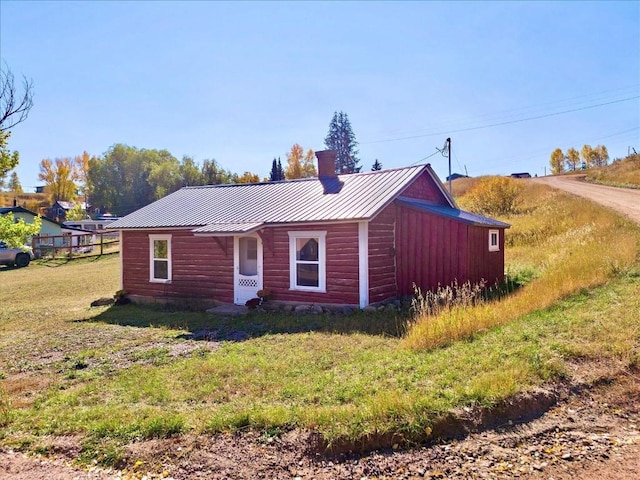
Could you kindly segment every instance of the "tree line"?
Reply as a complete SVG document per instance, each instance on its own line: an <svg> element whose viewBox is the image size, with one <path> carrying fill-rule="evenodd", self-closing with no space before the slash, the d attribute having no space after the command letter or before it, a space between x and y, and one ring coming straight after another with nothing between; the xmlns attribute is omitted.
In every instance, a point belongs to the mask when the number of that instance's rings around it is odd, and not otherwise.
<svg viewBox="0 0 640 480"><path fill-rule="evenodd" d="M571 147L564 153L560 148L556 148L551 154L550 159L551 170L553 174L559 174L568 171L575 171L579 169L585 169L607 165L609 161L609 155L606 146L600 144L593 148L589 145L584 145L579 153L575 148Z"/></svg>
<svg viewBox="0 0 640 480"><path fill-rule="evenodd" d="M44 183L44 190L51 202L62 201L74 202L79 200L90 206L95 213L111 213L115 215L125 215L185 186L260 182L259 174L247 171L239 175L224 168L214 159L205 159L200 163L185 155L180 161L167 150L141 149L123 144L115 144L102 156L92 156L86 151L76 157L46 158L40 161L38 179ZM22 89L17 86L13 75L5 64L0 72L0 191L6 190L19 195L23 190L16 171L11 171L19 164L19 153L8 150L8 142L11 134L9 129L24 121L33 105L33 83L23 76ZM324 140L326 148L336 151L335 171L339 174L358 173L361 169L356 138L346 113L335 111L329 126L329 130ZM279 157L272 160L270 174L261 181L278 181L313 177L317 176L314 151L295 143L287 154L284 168ZM86 215L78 206L70 216L81 216ZM383 167L376 158L371 170L378 170Z"/></svg>

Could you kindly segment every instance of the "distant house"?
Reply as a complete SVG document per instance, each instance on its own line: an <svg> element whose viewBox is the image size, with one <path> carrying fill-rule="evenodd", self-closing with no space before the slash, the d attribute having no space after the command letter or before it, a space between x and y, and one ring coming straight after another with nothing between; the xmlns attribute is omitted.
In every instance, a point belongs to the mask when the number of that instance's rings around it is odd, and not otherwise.
<svg viewBox="0 0 640 480"><path fill-rule="evenodd" d="M425 165L338 176L334 173L335 152L329 151L317 152L319 177L267 183L185 187L112 223L108 228L119 230L121 242L122 288L135 300L167 301L192 298L201 300L243 304L256 296L259 290L267 288L275 302L349 305L361 307L414 293L414 284L425 290L459 281L500 283L504 278L504 231L508 224L460 210L429 165Z"/></svg>
<svg viewBox="0 0 640 480"><path fill-rule="evenodd" d="M525 173L513 173L509 176L512 178L531 178L531 175L527 172L523 172Z"/></svg>
<svg viewBox="0 0 640 480"><path fill-rule="evenodd" d="M457 173L454 173L449 176L445 177L447 182L451 180L451 181L455 180L459 178L468 178L468 176L466 175L461 174Z"/></svg>
<svg viewBox="0 0 640 480"><path fill-rule="evenodd" d="M47 209L47 217L51 219L56 220L63 223L66 219L67 212L74 208L78 203L74 202L60 201L60 200L55 202L52 206ZM79 202L82 210L86 211L86 202Z"/></svg>
<svg viewBox="0 0 640 480"><path fill-rule="evenodd" d="M41 217L42 223L41 229L36 243L33 247L37 250L48 247L56 247L58 248L69 245L69 241L74 247L85 243L84 238L92 232L79 228L69 227L46 217ZM25 223L33 223L34 219L39 214L20 206L12 207L0 207L0 215L9 213L13 213L15 220L24 219Z"/></svg>

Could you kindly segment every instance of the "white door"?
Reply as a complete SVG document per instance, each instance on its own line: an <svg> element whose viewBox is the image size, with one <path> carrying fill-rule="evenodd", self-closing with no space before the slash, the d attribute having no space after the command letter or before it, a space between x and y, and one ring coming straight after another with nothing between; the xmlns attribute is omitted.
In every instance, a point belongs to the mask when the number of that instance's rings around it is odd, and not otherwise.
<svg viewBox="0 0 640 480"><path fill-rule="evenodd" d="M263 252L261 239L257 236L247 236L237 237L234 237L234 303L238 305L244 305L246 301L253 298L257 298L257 292L263 288L262 272L263 258Z"/></svg>

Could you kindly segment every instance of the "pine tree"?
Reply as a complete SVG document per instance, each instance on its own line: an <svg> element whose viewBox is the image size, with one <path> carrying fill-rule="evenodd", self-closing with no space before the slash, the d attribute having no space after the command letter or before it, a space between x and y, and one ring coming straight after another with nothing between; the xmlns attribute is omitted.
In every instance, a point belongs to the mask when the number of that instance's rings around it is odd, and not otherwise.
<svg viewBox="0 0 640 480"><path fill-rule="evenodd" d="M281 161L279 156L278 159L277 165L278 173L278 177L280 180L284 180L285 178L285 172L282 166Z"/></svg>
<svg viewBox="0 0 640 480"><path fill-rule="evenodd" d="M279 181L278 176L277 161L275 157L274 158L272 162L272 165L269 178L270 181Z"/></svg>
<svg viewBox="0 0 640 480"><path fill-rule="evenodd" d="M382 169L382 164L376 159L372 166L371 171L378 171Z"/></svg>
<svg viewBox="0 0 640 480"><path fill-rule="evenodd" d="M285 175L281 163L280 158L276 159L275 156L272 163L272 168L271 168L269 181L276 181L285 180Z"/></svg>
<svg viewBox="0 0 640 480"><path fill-rule="evenodd" d="M327 148L336 151L336 164L335 171L339 174L358 173L362 167L358 165L360 160L357 156L359 152L357 148L358 143L352 130L347 114L342 112L335 112L330 124L328 133L325 139L325 144Z"/></svg>

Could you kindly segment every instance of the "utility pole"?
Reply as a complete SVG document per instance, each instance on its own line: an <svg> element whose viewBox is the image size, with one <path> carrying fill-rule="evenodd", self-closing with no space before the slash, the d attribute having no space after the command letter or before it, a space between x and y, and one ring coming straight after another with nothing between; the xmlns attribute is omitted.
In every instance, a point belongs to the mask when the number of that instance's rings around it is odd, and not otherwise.
<svg viewBox="0 0 640 480"><path fill-rule="evenodd" d="M451 139L450 137L446 139L445 143L445 147L448 154L448 158L449 186L449 192L451 196L452 194L452 180L451 175L452 177L451 166Z"/></svg>

